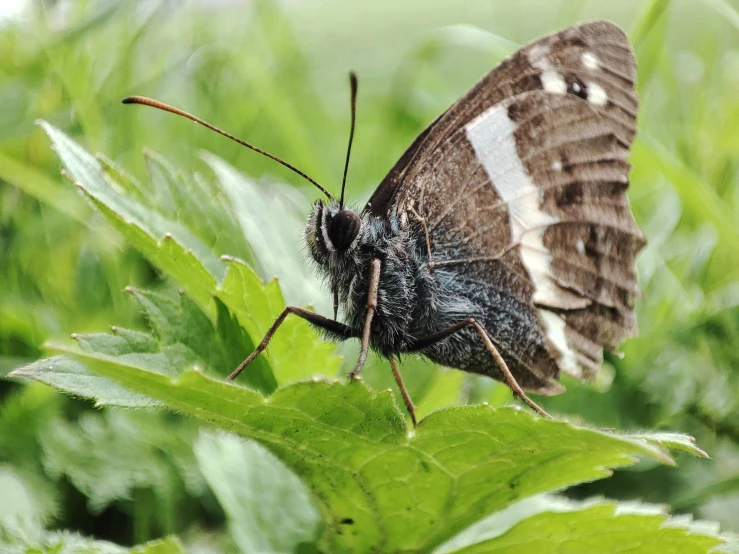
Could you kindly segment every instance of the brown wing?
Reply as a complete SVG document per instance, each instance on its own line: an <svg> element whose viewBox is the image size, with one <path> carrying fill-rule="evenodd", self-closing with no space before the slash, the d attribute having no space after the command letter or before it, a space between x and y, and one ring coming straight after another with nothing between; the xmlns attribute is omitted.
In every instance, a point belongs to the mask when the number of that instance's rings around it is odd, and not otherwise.
<svg viewBox="0 0 739 554"><path fill-rule="evenodd" d="M521 49L492 72L442 116L406 154L410 160L405 167L394 169L395 184L383 184L371 201L371 212L380 214L380 199L386 198L385 213L418 213L425 220L431 244L431 260L437 267L455 265L484 274L484 266L495 265L490 274L505 275L505 288L538 314L539 331L548 341L548 357L535 352L521 360L536 376L553 376L551 359L561 369L577 377L591 378L602 362L602 348L613 350L626 337L637 332L633 306L638 290L634 259L646 242L632 216L625 193L628 183L628 153L635 131L637 100L634 90L635 60L625 35L611 23L596 22L565 29ZM521 352L508 352L509 356L521 356Z"/></svg>
<svg viewBox="0 0 739 554"><path fill-rule="evenodd" d="M636 69L633 52L622 30L609 21L595 21L567 28L528 44L504 60L421 133L382 181L364 209L380 216L385 216L396 195L410 177L421 171L428 156L463 125L490 107L508 98L524 92L549 88L562 88L563 78L568 92L586 97L588 92L584 84L594 77L606 89L609 100L606 105L599 108L601 112L608 115L621 138L630 143L636 131L635 120L638 101L634 89Z"/></svg>

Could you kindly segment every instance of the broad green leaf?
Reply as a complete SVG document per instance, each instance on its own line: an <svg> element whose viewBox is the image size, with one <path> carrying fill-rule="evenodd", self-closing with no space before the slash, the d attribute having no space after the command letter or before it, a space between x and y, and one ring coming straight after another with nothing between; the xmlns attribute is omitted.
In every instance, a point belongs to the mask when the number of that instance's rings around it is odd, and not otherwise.
<svg viewBox="0 0 739 554"><path fill-rule="evenodd" d="M537 418L523 411L474 405L432 412L411 434L390 393L372 394L362 383L343 384L318 381L280 387L268 400L248 389L211 379L197 371L186 371L177 379L126 365L113 357L84 352L82 359L95 359L94 370L136 392L152 396L177 411L190 414L217 427L258 441L292 469L311 491L326 525L322 543L330 551L408 550L429 551L474 522L529 496L608 476L611 468L633 464L640 455L666 463L673 463L648 435L630 436L613 434Z"/></svg>
<svg viewBox="0 0 739 554"><path fill-rule="evenodd" d="M195 453L201 470L227 516L232 536L242 552L294 552L299 544L315 542L321 521L304 485L277 459L259 444L241 439L233 434L218 434L202 432L195 445Z"/></svg>
<svg viewBox="0 0 739 554"><path fill-rule="evenodd" d="M518 524L527 525L530 520L547 518L549 514L570 514L561 525L568 526L586 525L587 511L595 507L607 506L615 508L614 517L623 515L642 516L648 518L659 517L663 522L645 542L665 543L667 541L683 546L681 540L674 540L671 531L663 533L661 527L668 527L701 536L695 541L685 541L688 548L703 540L705 551L715 544L730 540L729 536L719 536L719 527L717 523L704 521L695 521L688 515L667 517L664 506L625 501L617 503L597 498L581 501L575 501L564 497L548 494L544 494L525 499L476 523L436 549L433 554L445 554L467 552L488 552L487 548L498 548L498 541L503 540ZM643 531L653 526L651 522L645 519L638 522L635 528ZM562 544L554 544L550 550L543 548L536 552L561 552ZM577 552L589 550L576 538L573 548ZM548 533L532 536L532 542L540 536L548 536ZM622 544L618 540L616 550Z"/></svg>

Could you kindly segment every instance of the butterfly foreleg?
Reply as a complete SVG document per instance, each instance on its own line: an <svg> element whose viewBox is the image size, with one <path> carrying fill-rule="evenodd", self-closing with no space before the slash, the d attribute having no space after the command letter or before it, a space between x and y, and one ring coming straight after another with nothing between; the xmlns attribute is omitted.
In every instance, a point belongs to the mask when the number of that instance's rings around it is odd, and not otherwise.
<svg viewBox="0 0 739 554"><path fill-rule="evenodd" d="M260 343L254 351L229 375L228 380L234 380L248 364L262 352L265 350L276 331L284 321L288 314L294 314L306 320L315 326L323 329L340 337L349 338L356 336L350 327L336 321L299 307L293 306L286 307L269 329Z"/></svg>
<svg viewBox="0 0 739 554"><path fill-rule="evenodd" d="M367 302L367 307L361 340L359 357L355 368L350 372L349 376L352 380L359 374L366 360L369 345L371 330L371 325L377 305L380 277L381 263L379 259L373 258L370 263L370 269L369 288Z"/></svg>
<svg viewBox="0 0 739 554"><path fill-rule="evenodd" d="M475 318L469 318L452 325L448 328L415 341L408 350L410 352L419 351L445 339L457 332L463 329L471 327L475 329L489 352L496 362L504 376L507 384L513 393L521 399L535 411L544 417L551 419L550 415L527 396L514 377L503 358L489 337L483 326Z"/></svg>

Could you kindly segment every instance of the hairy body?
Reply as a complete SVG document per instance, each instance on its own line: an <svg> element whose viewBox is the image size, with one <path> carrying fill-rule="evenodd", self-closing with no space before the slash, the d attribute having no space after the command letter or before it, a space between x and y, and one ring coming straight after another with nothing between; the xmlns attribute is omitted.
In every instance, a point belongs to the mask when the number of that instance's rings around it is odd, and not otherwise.
<svg viewBox="0 0 739 554"><path fill-rule="evenodd" d="M317 202L313 205L305 230L305 239L318 273L332 290L337 292L345 323L355 337L361 336L365 324L371 260L378 259L381 265L377 305L370 331L370 347L388 359L409 352L418 352L443 365L504 380L501 370L473 328L464 329L419 350L418 345L426 338L472 317L482 325L524 389L541 393L555 393L558 388L555 383L530 371L529 359L546 352L544 336L539 332L536 317L502 286L497 286L490 273L460 272L453 267L444 267L443 262L460 257L460 246L434 252L434 259L430 260L422 221L407 213L392 213L387 219L374 216L365 209L357 236L346 249L337 249L332 243L329 231L331 221L340 210L338 203ZM348 337L321 326L316 326L330 339L340 341ZM559 375L553 359L551 374Z"/></svg>

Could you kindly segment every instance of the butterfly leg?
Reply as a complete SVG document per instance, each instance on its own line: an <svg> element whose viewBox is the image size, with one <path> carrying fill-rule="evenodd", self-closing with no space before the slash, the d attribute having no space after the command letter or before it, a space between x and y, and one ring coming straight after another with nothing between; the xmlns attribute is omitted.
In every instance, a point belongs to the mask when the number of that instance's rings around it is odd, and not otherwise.
<svg viewBox="0 0 739 554"><path fill-rule="evenodd" d="M512 392L539 414L544 417L551 419L550 415L527 396L516 380L499 352L492 342L482 325L473 318L469 318L455 324L444 330L438 332L416 341L408 351L418 351L428 347L436 343L465 328L471 327L475 329L486 347L496 362L504 376L508 385Z"/></svg>
<svg viewBox="0 0 739 554"><path fill-rule="evenodd" d="M399 371L396 360L392 356L389 360L393 373L395 379L408 412L411 418L414 427L417 427L417 422L414 405L410 396L405 386Z"/></svg>
<svg viewBox="0 0 739 554"><path fill-rule="evenodd" d="M263 339L254 351L229 375L228 379L233 380L239 375L248 364L266 348L275 333L279 327L284 321L288 314L293 314L298 316L314 325L338 336L346 338L351 338L355 336L350 327L336 321L299 307L294 306L290 306L285 309L275 321L265 335Z"/></svg>
<svg viewBox="0 0 739 554"><path fill-rule="evenodd" d="M363 330L361 338L360 352L357 364L353 370L349 374L350 379L356 378L365 363L369 346L371 330L371 325L377 306L378 293L380 277L381 263L379 259L373 258L370 263L370 270L369 289L367 303L367 308Z"/></svg>

